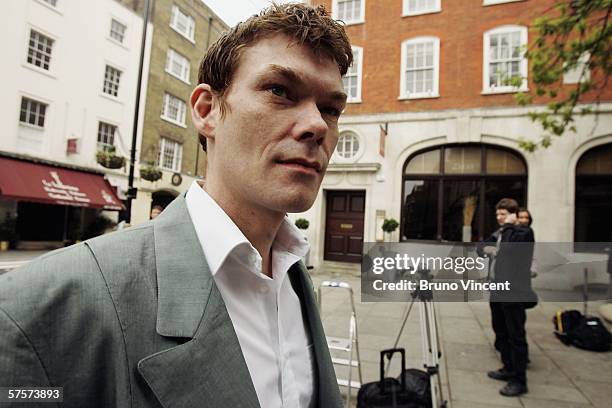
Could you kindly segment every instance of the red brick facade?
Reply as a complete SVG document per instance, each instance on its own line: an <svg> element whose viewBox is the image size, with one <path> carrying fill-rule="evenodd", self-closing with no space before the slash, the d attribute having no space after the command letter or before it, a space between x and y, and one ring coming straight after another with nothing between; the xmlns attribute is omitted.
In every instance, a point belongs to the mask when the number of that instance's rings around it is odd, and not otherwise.
<svg viewBox="0 0 612 408"><path fill-rule="evenodd" d="M518 25L530 27L533 20L547 11L555 4L556 0L528 0L484 6L482 0L441 0L441 12L402 17L403 0L361 0L365 2L365 23L350 25L346 28L353 45L363 47L362 103L349 104L347 115L359 114L452 109L504 106L517 106L512 94L483 95L483 34L487 31L503 25ZM426 99L398 100L400 89L400 72L401 42L417 36L434 36L440 39L440 58L439 97ZM328 10L332 11L332 0L311 0L311 4L323 4ZM603 100L612 100L612 88L603 93ZM535 32L529 31L529 43L535 38ZM545 103L545 99L539 98L535 103ZM530 82L529 89L535 88Z"/></svg>

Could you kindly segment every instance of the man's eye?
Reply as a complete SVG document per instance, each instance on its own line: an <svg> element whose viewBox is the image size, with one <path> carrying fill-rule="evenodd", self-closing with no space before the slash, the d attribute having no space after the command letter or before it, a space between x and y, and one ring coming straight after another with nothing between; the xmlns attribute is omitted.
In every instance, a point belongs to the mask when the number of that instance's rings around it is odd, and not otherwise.
<svg viewBox="0 0 612 408"><path fill-rule="evenodd" d="M278 85L274 85L269 88L269 91L273 93L275 95L283 98L287 98L288 97L288 93L286 88L282 86Z"/></svg>
<svg viewBox="0 0 612 408"><path fill-rule="evenodd" d="M337 118L341 116L342 111L334 107L325 107L327 108L322 108L321 111L323 113L331 116Z"/></svg>

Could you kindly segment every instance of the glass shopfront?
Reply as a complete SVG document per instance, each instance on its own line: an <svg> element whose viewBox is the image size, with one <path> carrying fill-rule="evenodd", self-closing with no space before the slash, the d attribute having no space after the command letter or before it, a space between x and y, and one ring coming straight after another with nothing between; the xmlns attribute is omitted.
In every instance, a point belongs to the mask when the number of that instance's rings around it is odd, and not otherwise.
<svg viewBox="0 0 612 408"><path fill-rule="evenodd" d="M462 145L446 145L418 152L410 157L405 163L403 175L403 199L401 227L401 240L424 240L470 242L479 241L493 232L497 226L495 218L495 204L502 198L507 197L516 199L520 205L526 206L527 188L527 175L526 164L520 155L508 149L482 144L464 144Z"/></svg>

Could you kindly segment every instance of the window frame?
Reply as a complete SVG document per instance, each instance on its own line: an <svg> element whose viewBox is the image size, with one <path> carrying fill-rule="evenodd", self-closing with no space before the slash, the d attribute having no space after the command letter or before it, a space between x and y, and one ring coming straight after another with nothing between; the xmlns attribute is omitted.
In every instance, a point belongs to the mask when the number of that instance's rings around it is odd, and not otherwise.
<svg viewBox="0 0 612 408"><path fill-rule="evenodd" d="M117 135L118 127L117 125L103 120L98 120L98 127L96 141L96 152L103 151L109 151L111 147L116 147L115 142L115 136ZM100 135L101 129L103 125L108 127L112 127L114 131L113 131L112 135L105 135L106 137L110 137L113 143L100 142Z"/></svg>
<svg viewBox="0 0 612 408"><path fill-rule="evenodd" d="M165 72L187 84L191 84L190 80L191 70L191 61L185 56L171 47L169 47L166 54L166 61ZM174 56L178 56L178 57L183 59L186 64L186 77L182 77L173 72L170 68L172 65L172 61L174 61ZM171 53L173 56L172 60L170 57ZM185 70L185 66L183 66L183 71Z"/></svg>
<svg viewBox="0 0 612 408"><path fill-rule="evenodd" d="M490 66L491 62L490 57L490 39L492 35L501 34L511 34L519 31L521 43L521 47L528 47L528 27L517 25L502 25L489 30L483 33L483 87L482 94L514 93L528 90L528 60L525 56L523 50L523 55L519 63L519 70L523 79L520 87L515 87L508 85L491 87L489 83Z"/></svg>
<svg viewBox="0 0 612 408"><path fill-rule="evenodd" d="M160 117L164 120L178 126L185 128L187 127L185 122L186 116L187 105L185 101L178 97L168 92L164 92L162 103L162 112ZM174 119L167 115L169 103L171 98L174 98L182 104L178 106L183 107L176 110L180 120Z"/></svg>
<svg viewBox="0 0 612 408"><path fill-rule="evenodd" d="M112 41L122 46L126 46L126 41L128 29L128 25L119 19L114 16L111 16L111 20L110 25L108 32L108 38ZM113 23L115 22L120 25L123 26L124 30L122 35L122 39L121 41L114 37L113 36Z"/></svg>
<svg viewBox="0 0 612 408"><path fill-rule="evenodd" d="M361 0L360 13L360 18L356 19L348 20L341 20L347 25L360 24L365 23L365 4L366 0ZM339 10L338 9L338 2L341 0L332 0L332 15L334 19L341 19L338 14ZM351 1L356 1L354 0L348 0Z"/></svg>
<svg viewBox="0 0 612 408"><path fill-rule="evenodd" d="M44 130L47 119L48 112L50 104L26 95L20 95L19 116L19 125L23 126L30 127L40 130ZM41 116L39 112L34 113L37 123L30 123L27 119L31 113L30 111L26 110L26 121L21 120L22 107L24 99L37 104L40 106L44 106L44 112L42 115L43 124L38 126L38 118Z"/></svg>
<svg viewBox="0 0 612 408"><path fill-rule="evenodd" d="M172 29L178 33L183 37L191 42L195 45L195 40L196 22L194 18L189 14L184 12L180 7L173 3L170 15L170 22L169 24ZM188 31L191 29L190 32L185 33L180 30L177 23L179 13L187 17L188 21L190 21L191 25L187 27Z"/></svg>
<svg viewBox="0 0 612 408"><path fill-rule="evenodd" d="M402 11L402 17L422 15L426 14L437 13L441 12L442 8L441 7L441 0L433 0L437 3L435 5L432 9L427 9L415 11L409 11L408 8L409 0L403 0Z"/></svg>
<svg viewBox="0 0 612 408"><path fill-rule="evenodd" d="M400 95L398 99L402 100L413 99L437 98L440 96L439 89L440 55L440 41L438 37L430 36L411 37L401 43L400 86ZM421 43L425 44L429 42L433 42L433 80L432 84L433 88L431 92L409 93L407 86L407 78L406 80L408 46Z"/></svg>
<svg viewBox="0 0 612 408"><path fill-rule="evenodd" d="M483 6L489 6L501 4L518 2L525 1L527 0L483 0Z"/></svg>
<svg viewBox="0 0 612 408"><path fill-rule="evenodd" d="M346 103L358 103L362 102L362 93L363 71L363 47L357 46L351 46L353 52L353 56L355 57L355 51L357 51L357 58L353 59L353 64L357 63L357 70L356 74L357 82L357 93L355 97L352 97L347 89L344 90L347 94L347 98ZM344 80L349 74L348 70L347 73L343 78Z"/></svg>
<svg viewBox="0 0 612 408"><path fill-rule="evenodd" d="M123 75L124 71L116 66L109 63L105 63L102 94L107 97L115 99L119 99L121 95L121 76ZM117 89L116 90L116 95L106 92L107 80L107 72L109 68L119 73L118 78L116 85ZM108 82L112 85L115 83Z"/></svg>
<svg viewBox="0 0 612 408"><path fill-rule="evenodd" d="M52 68L53 51L57 42L57 39L45 32L39 29L30 26L28 29L28 33L26 43L26 49L25 62L26 66L47 74L51 74L55 71ZM41 36L51 41L50 47L51 49L48 55L48 67L41 66L37 65L33 62L28 61L31 47L30 42L32 39L32 33L35 33L39 36ZM38 52L35 48L33 52Z"/></svg>
<svg viewBox="0 0 612 408"><path fill-rule="evenodd" d="M182 154L183 144L175 140L165 137L161 136L159 146L158 165L161 169L169 171L176 172L180 173L182 164ZM173 157L172 160L173 167L167 167L164 165L162 157L166 146L164 145L171 143L174 145Z"/></svg>

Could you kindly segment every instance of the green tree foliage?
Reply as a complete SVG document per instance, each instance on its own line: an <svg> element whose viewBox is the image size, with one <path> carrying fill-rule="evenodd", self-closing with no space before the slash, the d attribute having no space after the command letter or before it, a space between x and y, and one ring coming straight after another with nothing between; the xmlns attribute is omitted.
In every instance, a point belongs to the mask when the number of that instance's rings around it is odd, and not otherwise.
<svg viewBox="0 0 612 408"><path fill-rule="evenodd" d="M531 64L531 80L535 86L535 95L549 97L550 101L545 110L529 113L531 120L540 123L545 133L536 141L520 139L520 144L523 149L533 152L540 147L547 148L552 142L552 138L561 136L567 131L576 132L574 121L575 115L582 115L592 112L592 106L582 107L578 106L586 92L594 92L594 100L596 105L607 84L612 70L612 29L610 23L612 8L612 0L558 0L557 4L547 13L534 21L533 28L537 33L537 37L525 54ZM579 69L580 80L567 92L559 92L564 72ZM521 92L516 95L517 104L524 106L532 103L534 95ZM520 84L521 78L511 78L513 85Z"/></svg>

